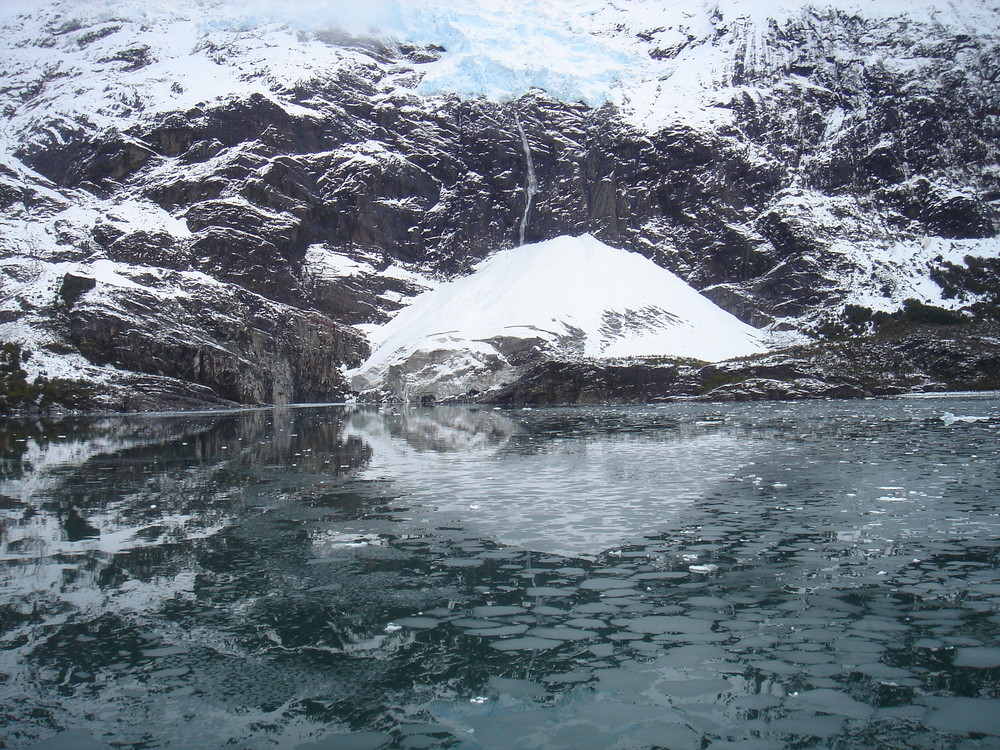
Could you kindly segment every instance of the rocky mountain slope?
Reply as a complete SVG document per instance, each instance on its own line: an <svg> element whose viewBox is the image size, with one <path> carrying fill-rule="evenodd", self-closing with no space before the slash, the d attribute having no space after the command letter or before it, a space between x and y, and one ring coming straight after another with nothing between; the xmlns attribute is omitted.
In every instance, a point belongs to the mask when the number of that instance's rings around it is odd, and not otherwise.
<svg viewBox="0 0 1000 750"><path fill-rule="evenodd" d="M496 9L445 0L385 3L339 11L188 0L169 4L56 1L4 8L0 95L0 338L18 346L25 381L87 383L90 406L121 409L337 400L351 393L344 373L371 355L372 325L384 324L421 291L470 273L481 260L519 245L588 233L607 245L647 257L744 322L799 346L786 359L829 348L833 340L882 332L869 345L909 336L977 342L975 352L995 350L1000 271L998 229L1000 114L1000 10L994 3L722 2L513 2ZM963 310L949 327L903 314L906 299L933 309ZM907 386L958 387L987 383L983 371L951 380L922 371ZM532 368L617 367L562 358L565 366L533 362L503 378L508 385ZM695 392L719 380L706 369ZM477 397L512 399L515 389ZM875 365L870 393L883 387Z"/></svg>

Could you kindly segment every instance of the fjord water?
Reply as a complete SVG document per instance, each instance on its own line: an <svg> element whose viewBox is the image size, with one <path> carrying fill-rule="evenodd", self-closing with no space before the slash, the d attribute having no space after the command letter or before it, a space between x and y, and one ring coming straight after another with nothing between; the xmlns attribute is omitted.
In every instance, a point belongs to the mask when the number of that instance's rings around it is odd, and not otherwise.
<svg viewBox="0 0 1000 750"><path fill-rule="evenodd" d="M995 396L864 401L501 410L456 407L375 409L336 407L5 423L1 428L0 746L55 748L679 748L972 748L1000 746L1000 460L1000 399Z"/></svg>

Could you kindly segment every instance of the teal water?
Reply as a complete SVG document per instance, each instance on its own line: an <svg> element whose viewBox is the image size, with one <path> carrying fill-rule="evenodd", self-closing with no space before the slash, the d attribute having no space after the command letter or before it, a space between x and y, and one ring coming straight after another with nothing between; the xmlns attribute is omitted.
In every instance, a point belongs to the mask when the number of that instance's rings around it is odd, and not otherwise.
<svg viewBox="0 0 1000 750"><path fill-rule="evenodd" d="M0 428L0 747L85 748L759 748L1000 748L1000 398L983 396L809 403L518 410L336 407L5 423Z"/></svg>

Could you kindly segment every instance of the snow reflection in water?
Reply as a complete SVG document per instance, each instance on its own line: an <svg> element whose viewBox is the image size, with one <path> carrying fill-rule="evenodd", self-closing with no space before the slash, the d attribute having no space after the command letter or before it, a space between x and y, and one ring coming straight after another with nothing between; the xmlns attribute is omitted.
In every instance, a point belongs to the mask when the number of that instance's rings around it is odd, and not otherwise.
<svg viewBox="0 0 1000 750"><path fill-rule="evenodd" d="M1000 401L983 399L498 411L452 408L377 411L337 408L7 425L3 430L0 632L0 734L10 746L80 747L82 742L145 747L350 747L570 748L693 747L996 747L1000 741L997 568ZM985 420L945 420L944 412Z"/></svg>
<svg viewBox="0 0 1000 750"><path fill-rule="evenodd" d="M628 413L612 410L569 410L529 415L526 423L497 412L453 408L403 409L386 413L358 413L349 421L349 430L375 449L367 475L392 480L394 490L410 505L406 518L418 523L459 524L468 532L483 534L500 543L567 556L593 556L611 546L654 529L668 527L671 516L680 507L709 493L714 486L746 467L761 447L746 429L719 419L685 422L647 412L645 423L622 423L606 434L601 424L629 418Z"/></svg>

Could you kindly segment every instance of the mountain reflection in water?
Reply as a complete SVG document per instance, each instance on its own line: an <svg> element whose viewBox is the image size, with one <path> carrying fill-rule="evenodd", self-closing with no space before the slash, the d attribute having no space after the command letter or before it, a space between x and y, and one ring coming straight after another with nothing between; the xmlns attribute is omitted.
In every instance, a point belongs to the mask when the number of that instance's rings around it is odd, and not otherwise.
<svg viewBox="0 0 1000 750"><path fill-rule="evenodd" d="M678 508L709 493L713 487L745 467L759 451L766 451L766 439L743 428L717 419L682 422L667 416L630 425L612 411L559 410L528 426L493 410L444 409L357 413L348 424L348 431L375 448L368 474L388 480L409 507L407 517L414 522L458 525L502 543L564 556L593 556L615 544L665 526Z"/></svg>
<svg viewBox="0 0 1000 750"><path fill-rule="evenodd" d="M997 567L1000 401L988 398L527 410L333 407L7 423L0 428L0 706L0 736L7 746L77 747L450 747L475 748L788 747L996 747L1000 742ZM947 422L944 412L983 419Z"/></svg>

